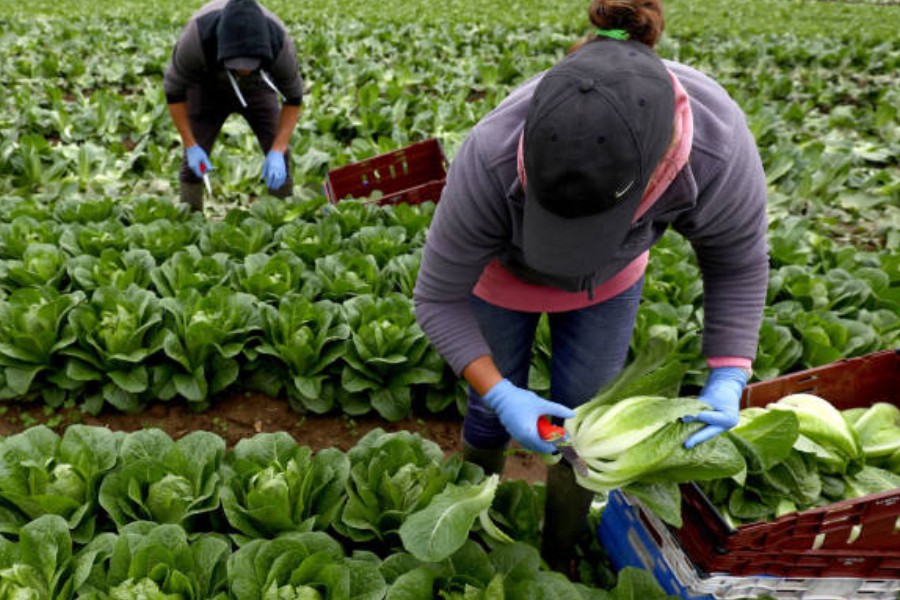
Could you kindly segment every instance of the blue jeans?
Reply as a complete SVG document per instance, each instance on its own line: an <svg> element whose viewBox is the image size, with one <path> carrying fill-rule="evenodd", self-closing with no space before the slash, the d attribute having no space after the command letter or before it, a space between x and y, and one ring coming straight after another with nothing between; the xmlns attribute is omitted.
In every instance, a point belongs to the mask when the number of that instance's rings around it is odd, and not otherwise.
<svg viewBox="0 0 900 600"><path fill-rule="evenodd" d="M582 309L548 314L551 336L551 384L549 400L574 408L590 399L623 368L626 360L642 290L643 278L629 289L606 301ZM520 312L498 307L472 296L471 305L500 372L516 386L526 388L532 355L532 348L540 313ZM480 448L498 448L508 443L510 436L495 414L483 404L479 395L470 387L467 412L463 426L463 438L468 444Z"/></svg>

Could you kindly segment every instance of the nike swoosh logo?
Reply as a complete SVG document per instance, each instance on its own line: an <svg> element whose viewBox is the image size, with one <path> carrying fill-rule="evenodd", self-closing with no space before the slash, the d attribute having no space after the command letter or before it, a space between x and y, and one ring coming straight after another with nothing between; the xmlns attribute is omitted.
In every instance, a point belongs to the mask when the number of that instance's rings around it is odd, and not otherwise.
<svg viewBox="0 0 900 600"><path fill-rule="evenodd" d="M621 190L615 192L615 198L620 198L630 190L630 189L633 185L635 181L634 179Z"/></svg>

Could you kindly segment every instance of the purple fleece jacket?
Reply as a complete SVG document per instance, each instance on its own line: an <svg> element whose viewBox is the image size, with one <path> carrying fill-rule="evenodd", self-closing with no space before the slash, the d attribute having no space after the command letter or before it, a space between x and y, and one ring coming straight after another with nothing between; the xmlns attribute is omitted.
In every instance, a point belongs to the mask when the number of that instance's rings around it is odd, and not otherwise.
<svg viewBox="0 0 900 600"><path fill-rule="evenodd" d="M766 181L757 147L740 108L716 82L689 66L667 61L666 65L687 91L693 116L693 142L688 163L653 206L633 226L608 269L593 280L584 282L585 289L599 285L649 248L672 226L691 243L701 268L704 290L703 352L705 356L755 358L768 281ZM471 292L486 264L495 257L515 273L523 257L517 240L521 238L522 194L516 171L516 150L531 97L543 74L539 74L519 87L472 129L451 163L447 181L428 233L414 295L417 320L433 344L458 375L473 359L491 354L468 304Z"/></svg>

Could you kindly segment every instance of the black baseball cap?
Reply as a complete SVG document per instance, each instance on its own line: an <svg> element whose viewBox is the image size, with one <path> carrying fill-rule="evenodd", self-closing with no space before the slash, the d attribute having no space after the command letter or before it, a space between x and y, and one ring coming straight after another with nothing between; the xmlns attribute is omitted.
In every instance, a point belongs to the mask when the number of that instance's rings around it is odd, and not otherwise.
<svg viewBox="0 0 900 600"><path fill-rule="evenodd" d="M674 94L672 81L661 59L646 45L632 41L598 39L583 46L548 70L536 88L526 117L522 149L525 175L525 201L523 223L523 253L526 264L539 271L566 276L589 276L615 255L626 236L651 175L670 144L674 125Z"/></svg>

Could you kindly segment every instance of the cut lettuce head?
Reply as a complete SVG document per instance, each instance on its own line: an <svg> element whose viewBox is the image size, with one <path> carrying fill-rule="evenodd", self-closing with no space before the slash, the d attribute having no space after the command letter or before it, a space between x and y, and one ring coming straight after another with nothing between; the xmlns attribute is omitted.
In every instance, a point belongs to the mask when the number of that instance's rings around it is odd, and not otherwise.
<svg viewBox="0 0 900 600"><path fill-rule="evenodd" d="M815 454L822 472L839 474L856 472L862 467L864 456L858 435L841 412L826 400L811 394L793 394L782 398L776 402L768 405L768 409L792 411L797 417L799 425L799 435L795 447L799 451Z"/></svg>
<svg viewBox="0 0 900 600"><path fill-rule="evenodd" d="M867 460L887 458L900 450L900 407L884 402L877 402L869 407L853 409L843 411L845 416L859 437L863 452Z"/></svg>
<svg viewBox="0 0 900 600"><path fill-rule="evenodd" d="M708 407L702 401L692 398L667 398L660 396L633 396L610 403L599 394L594 400L576 409L576 417L565 421L571 444L588 468L588 476L576 475L576 479L581 486L599 493L622 488L640 498L665 521L676 526L681 526L679 483L715 479L737 475L746 469L745 459L727 436L720 436L687 450L683 445L691 434L705 425L698 422L683 422L682 417L695 414Z"/></svg>

